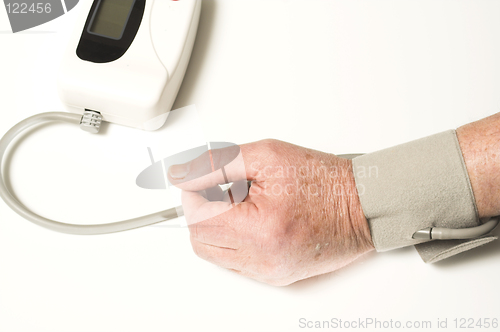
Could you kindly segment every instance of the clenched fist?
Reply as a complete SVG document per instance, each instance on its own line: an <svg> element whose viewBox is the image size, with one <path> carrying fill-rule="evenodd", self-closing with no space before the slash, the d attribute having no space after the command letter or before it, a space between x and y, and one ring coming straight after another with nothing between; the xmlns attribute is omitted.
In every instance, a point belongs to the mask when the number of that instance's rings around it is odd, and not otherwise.
<svg viewBox="0 0 500 332"><path fill-rule="evenodd" d="M170 182L183 190L182 201L191 236L191 243L196 254L202 258L243 275L273 285L287 285L299 280L339 269L373 248L368 224L363 214L354 180L351 161L325 153L274 140L265 140L258 142L219 149L213 149L189 163L171 166L168 173ZM233 182L231 189L224 195L217 185ZM247 196L247 180L252 182Z"/></svg>

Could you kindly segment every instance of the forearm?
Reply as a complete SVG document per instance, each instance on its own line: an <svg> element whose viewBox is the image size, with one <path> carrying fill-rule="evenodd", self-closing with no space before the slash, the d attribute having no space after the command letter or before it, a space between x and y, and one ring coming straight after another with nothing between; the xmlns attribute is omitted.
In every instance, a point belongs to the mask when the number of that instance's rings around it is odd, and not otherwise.
<svg viewBox="0 0 500 332"><path fill-rule="evenodd" d="M465 125L457 129L457 135L467 169L472 187L480 218L500 215L500 113L491 116L475 122Z"/></svg>

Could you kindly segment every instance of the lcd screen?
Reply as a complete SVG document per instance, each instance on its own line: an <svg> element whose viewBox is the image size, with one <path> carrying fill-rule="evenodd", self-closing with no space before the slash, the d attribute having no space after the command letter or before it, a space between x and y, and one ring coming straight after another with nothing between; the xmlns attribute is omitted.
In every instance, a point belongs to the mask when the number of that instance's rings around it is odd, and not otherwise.
<svg viewBox="0 0 500 332"><path fill-rule="evenodd" d="M131 11L136 0L101 0L96 8L96 12L91 22L89 32L95 34L115 39L119 39L121 38L129 17Z"/></svg>

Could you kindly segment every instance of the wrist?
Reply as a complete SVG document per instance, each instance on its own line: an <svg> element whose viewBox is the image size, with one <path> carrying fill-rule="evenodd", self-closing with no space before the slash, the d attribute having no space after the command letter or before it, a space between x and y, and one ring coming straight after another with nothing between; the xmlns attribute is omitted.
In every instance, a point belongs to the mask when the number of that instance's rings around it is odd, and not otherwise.
<svg viewBox="0 0 500 332"><path fill-rule="evenodd" d="M370 251L375 249L372 238L368 222L364 214L357 189L351 160L345 160L346 174L344 181L346 189L346 195L345 199L348 210L349 221L354 232L356 240L364 251Z"/></svg>
<svg viewBox="0 0 500 332"><path fill-rule="evenodd" d="M494 115L476 122L471 123L461 127L456 130L457 136L467 170L471 184L480 218L496 216L500 214L500 155L498 151L500 151L500 113Z"/></svg>

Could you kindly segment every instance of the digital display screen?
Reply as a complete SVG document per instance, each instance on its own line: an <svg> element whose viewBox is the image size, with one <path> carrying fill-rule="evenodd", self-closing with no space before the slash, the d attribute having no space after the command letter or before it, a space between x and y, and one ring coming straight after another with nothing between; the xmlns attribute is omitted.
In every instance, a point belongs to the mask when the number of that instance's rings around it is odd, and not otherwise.
<svg viewBox="0 0 500 332"><path fill-rule="evenodd" d="M101 0L97 8L94 16L90 25L89 32L92 33L115 39L119 39L121 38L129 17L131 11L136 0Z"/></svg>

